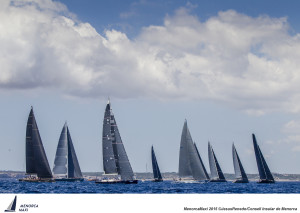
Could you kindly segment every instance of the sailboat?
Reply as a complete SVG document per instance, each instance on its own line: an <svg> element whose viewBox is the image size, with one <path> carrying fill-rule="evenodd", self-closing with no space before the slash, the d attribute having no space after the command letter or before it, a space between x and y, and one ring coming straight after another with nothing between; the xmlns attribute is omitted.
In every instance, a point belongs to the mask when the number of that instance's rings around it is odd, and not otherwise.
<svg viewBox="0 0 300 213"><path fill-rule="evenodd" d="M201 163L201 158L199 158L199 156L194 144L189 130L187 125L187 121L185 120L182 132L181 139L180 147L179 160L179 172L180 181L189 181L193 180L200 181L207 181L208 179L207 175L205 173L205 169L203 165L203 163Z"/></svg>
<svg viewBox="0 0 300 213"><path fill-rule="evenodd" d="M158 166L157 160L155 154L153 146L151 148L151 153L152 165L154 178L154 182L161 182L163 181L160 170Z"/></svg>
<svg viewBox="0 0 300 213"><path fill-rule="evenodd" d="M105 111L104 115L103 124L102 141L103 161L103 166L105 174L104 173L105 178L101 180L97 180L96 183L124 183L129 184L134 183L135 185L138 181L136 180L123 143L118 128L115 117L112 112L111 107L110 101L108 101Z"/></svg>
<svg viewBox="0 0 300 213"><path fill-rule="evenodd" d="M255 154L256 159L259 173L260 179L258 182L259 183L275 183L275 181L264 158L260 149L257 143L256 138L254 134L252 134L254 148Z"/></svg>
<svg viewBox="0 0 300 213"><path fill-rule="evenodd" d="M15 212L16 206L17 196L15 196L14 200L13 200L5 211L6 212Z"/></svg>
<svg viewBox="0 0 300 213"><path fill-rule="evenodd" d="M56 181L82 181L84 180L82 174L75 151L67 124L66 122L61 132L57 148L56 153L54 164L53 172Z"/></svg>
<svg viewBox="0 0 300 213"><path fill-rule="evenodd" d="M30 111L27 123L26 134L26 175L30 175L29 176L24 178L18 180L20 181L33 182L52 182L54 181L48 161L46 155L41 138L39 132L35 117L33 112L33 108L31 106L31 111Z"/></svg>
<svg viewBox="0 0 300 213"><path fill-rule="evenodd" d="M210 144L210 142L208 142L208 151L209 161L211 176L210 182L227 182L222 171L220 166L218 162L212 147Z"/></svg>
<svg viewBox="0 0 300 213"><path fill-rule="evenodd" d="M243 167L237 152L235 147L233 143L232 148L233 162L234 166L235 176L236 179L232 182L235 183L247 183L249 182L246 174Z"/></svg>

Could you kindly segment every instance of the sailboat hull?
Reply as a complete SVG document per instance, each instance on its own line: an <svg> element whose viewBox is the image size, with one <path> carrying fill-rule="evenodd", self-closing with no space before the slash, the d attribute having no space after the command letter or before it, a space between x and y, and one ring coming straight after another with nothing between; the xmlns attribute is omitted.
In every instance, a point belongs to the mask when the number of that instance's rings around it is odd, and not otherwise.
<svg viewBox="0 0 300 213"><path fill-rule="evenodd" d="M234 180L233 183L249 183L249 181L247 180L242 180L236 179L238 180Z"/></svg>
<svg viewBox="0 0 300 213"><path fill-rule="evenodd" d="M138 180L113 180L109 179L111 180L105 180L95 181L96 184L137 184L138 182Z"/></svg>
<svg viewBox="0 0 300 213"><path fill-rule="evenodd" d="M55 182L55 179L49 178L34 179L30 178L23 178L18 180L21 182Z"/></svg>
<svg viewBox="0 0 300 213"><path fill-rule="evenodd" d="M121 180L115 180L110 179L106 180L98 180L94 182L97 184L116 184L121 183Z"/></svg>
<svg viewBox="0 0 300 213"><path fill-rule="evenodd" d="M275 183L275 181L273 180L264 179L260 179L257 183Z"/></svg>
<svg viewBox="0 0 300 213"><path fill-rule="evenodd" d="M211 179L213 180L209 180L209 182L228 182L224 179Z"/></svg>
<svg viewBox="0 0 300 213"><path fill-rule="evenodd" d="M59 178L55 179L55 181L59 181L70 182L75 182L79 181L80 182L84 181L84 178Z"/></svg>
<svg viewBox="0 0 300 213"><path fill-rule="evenodd" d="M161 179L156 179L152 180L152 182L163 182L163 180Z"/></svg>
<svg viewBox="0 0 300 213"><path fill-rule="evenodd" d="M122 183L129 184L137 184L138 182L138 180L123 180Z"/></svg>

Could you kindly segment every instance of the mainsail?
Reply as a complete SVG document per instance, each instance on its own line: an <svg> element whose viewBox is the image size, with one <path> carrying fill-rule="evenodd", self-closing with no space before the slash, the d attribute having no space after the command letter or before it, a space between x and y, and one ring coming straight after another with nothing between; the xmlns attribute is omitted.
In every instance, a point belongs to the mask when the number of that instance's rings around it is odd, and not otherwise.
<svg viewBox="0 0 300 213"><path fill-rule="evenodd" d="M185 119L185 121L182 132L181 139L180 147L179 164L179 172L178 172L180 177L186 177L191 176L196 180L207 180L207 177L205 173L204 168L202 165L190 133L187 125L187 121Z"/></svg>
<svg viewBox="0 0 300 213"><path fill-rule="evenodd" d="M275 182L273 177L265 160L260 149L258 144L257 143L256 138L254 134L252 134L254 148L257 164L260 178L259 182L262 183L273 183Z"/></svg>
<svg viewBox="0 0 300 213"><path fill-rule="evenodd" d="M235 181L236 183L240 182L247 183L249 182L246 174L243 167L237 152L235 147L233 143L232 148L233 162L234 166L235 176L236 180Z"/></svg>
<svg viewBox="0 0 300 213"><path fill-rule="evenodd" d="M103 160L103 167L105 174L117 174L117 170L115 157L113 148L112 143L111 124L111 111L110 104L108 103L105 110L103 122L102 140Z"/></svg>
<svg viewBox="0 0 300 213"><path fill-rule="evenodd" d="M116 173L120 175L122 180L130 181L134 179L134 174L127 155L120 135L116 121L111 109L110 102L108 102L106 108L104 115L103 126L102 144L103 152L103 167L106 174L116 174Z"/></svg>
<svg viewBox="0 0 300 213"><path fill-rule="evenodd" d="M151 154L152 164L154 179L157 181L161 181L163 180L161 174L160 170L158 166L157 160L155 154L153 146L151 148Z"/></svg>
<svg viewBox="0 0 300 213"><path fill-rule="evenodd" d="M210 181L213 182L226 182L226 180L221 169L214 152L212 146L211 147L210 142L208 142L208 149L209 163L210 167L211 177Z"/></svg>
<svg viewBox="0 0 300 213"><path fill-rule="evenodd" d="M33 111L32 107L28 118L26 132L26 174L35 174L40 178L52 178L52 175L51 171L45 152L39 132L38 128Z"/></svg>
<svg viewBox="0 0 300 213"><path fill-rule="evenodd" d="M15 196L14 200L13 200L5 211L6 212L15 212L16 206L17 196Z"/></svg>
<svg viewBox="0 0 300 213"><path fill-rule="evenodd" d="M62 175L68 178L82 178L82 174L75 151L67 123L65 123L63 128L61 132L57 148L54 164L53 173L56 175Z"/></svg>

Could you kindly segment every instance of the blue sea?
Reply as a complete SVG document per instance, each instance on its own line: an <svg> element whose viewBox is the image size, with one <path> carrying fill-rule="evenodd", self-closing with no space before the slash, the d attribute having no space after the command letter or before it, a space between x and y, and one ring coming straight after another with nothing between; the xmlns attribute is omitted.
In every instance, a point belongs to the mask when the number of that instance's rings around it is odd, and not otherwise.
<svg viewBox="0 0 300 213"><path fill-rule="evenodd" d="M169 181L159 182L152 182L148 181L140 182L137 184L96 184L92 181L74 182L39 183L19 182L18 180L10 178L2 178L0 181L0 193L59 193L85 193L120 194L126 193L135 194L197 194L208 193L213 194L217 193L224 194L232 193L236 194L241 193L271 193L269 194L278 193L300 193L300 182L277 182L274 184L259 184L255 182L251 182L246 184L239 184L230 182L224 183L186 183Z"/></svg>

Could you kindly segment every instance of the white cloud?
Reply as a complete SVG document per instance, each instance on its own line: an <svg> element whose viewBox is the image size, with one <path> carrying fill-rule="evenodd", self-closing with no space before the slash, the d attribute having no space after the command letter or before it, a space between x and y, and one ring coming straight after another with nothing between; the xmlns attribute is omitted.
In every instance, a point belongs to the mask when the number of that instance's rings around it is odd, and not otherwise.
<svg viewBox="0 0 300 213"><path fill-rule="evenodd" d="M300 152L300 146L295 146L297 147L293 147L292 151L295 152Z"/></svg>
<svg viewBox="0 0 300 213"><path fill-rule="evenodd" d="M285 133L295 134L299 133L300 129L300 121L294 120L292 120L290 121L283 126L282 131Z"/></svg>
<svg viewBox="0 0 300 213"><path fill-rule="evenodd" d="M59 89L63 94L82 97L99 97L108 95L121 98L144 97L160 99L207 99L222 102L250 113L259 115L269 111L280 110L292 112L300 112L300 98L299 94L300 76L299 70L300 64L300 35L288 35L289 26L286 18L272 18L267 16L253 17L241 14L231 10L223 12L202 22L195 16L189 14L188 9L181 8L172 16L167 16L163 26L150 26L143 28L140 34L134 39L129 39L124 33L114 30L106 31L104 36L100 35L90 24L80 22L61 4L50 0L18 1L11 1L5 0L0 9L0 86L1 90L14 89Z"/></svg>
<svg viewBox="0 0 300 213"><path fill-rule="evenodd" d="M286 144L290 144L290 147L291 151L295 152L299 152L300 150L300 145L299 147L300 141L300 136L299 132L300 128L300 121L298 120L292 120L283 125L282 130L283 134L284 132L286 136L287 137L280 142L282 142Z"/></svg>

